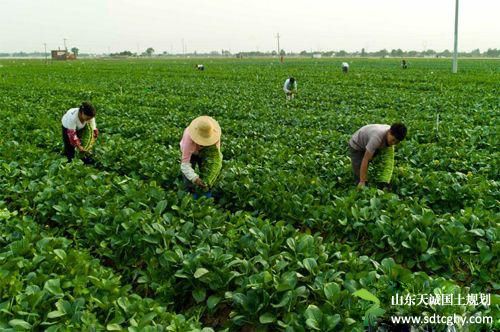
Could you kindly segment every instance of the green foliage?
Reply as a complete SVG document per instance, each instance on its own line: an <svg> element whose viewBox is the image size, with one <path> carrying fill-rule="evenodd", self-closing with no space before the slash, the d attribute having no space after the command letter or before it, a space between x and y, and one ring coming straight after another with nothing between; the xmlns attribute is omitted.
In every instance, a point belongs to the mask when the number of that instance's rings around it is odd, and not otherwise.
<svg viewBox="0 0 500 332"><path fill-rule="evenodd" d="M222 167L222 154L220 150L214 145L208 147L204 147L200 152L200 156L203 160L200 170L200 177L209 187L213 187L213 186L221 171Z"/></svg>
<svg viewBox="0 0 500 332"><path fill-rule="evenodd" d="M83 148L87 151L91 150L95 142L93 131L95 129L91 124L87 124L83 129L83 131L81 139L81 144Z"/></svg>
<svg viewBox="0 0 500 332"><path fill-rule="evenodd" d="M390 315L432 314L491 315L498 322L498 306L391 306L391 296L397 294L498 293L499 242L498 237L498 130L498 73L493 70L494 62L463 61L459 77L450 74L447 60L414 60L410 69L401 72L398 60L354 60L349 75L339 73L337 60L290 60L279 66L271 60L210 60L210 70L202 75L193 70L194 60L84 61L46 65L38 61L3 60L0 72L0 132L0 330L126 330L208 331L213 330L354 331L389 320ZM179 140L186 125L200 113L216 117L223 129L224 168L213 191L219 199L195 201L184 192L179 176ZM390 194L371 188L358 192L353 183L346 143L353 132L365 123L389 123L402 120L410 129L410 136L396 147L392 181L396 190ZM60 110L89 98L99 107L100 144L93 149L100 165L95 169L78 162L68 164L60 155ZM301 95L288 104L283 101L282 81L292 74L301 82ZM470 331L499 329L499 325L469 326ZM440 116L439 132L435 127L437 112Z"/></svg>

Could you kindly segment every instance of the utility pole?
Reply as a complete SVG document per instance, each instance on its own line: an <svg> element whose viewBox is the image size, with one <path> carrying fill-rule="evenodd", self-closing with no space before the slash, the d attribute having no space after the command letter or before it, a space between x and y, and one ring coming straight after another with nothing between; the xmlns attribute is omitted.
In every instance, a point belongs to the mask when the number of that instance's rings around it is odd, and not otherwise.
<svg viewBox="0 0 500 332"><path fill-rule="evenodd" d="M64 43L65 51L67 51L67 44L66 43L67 39L65 38L63 39Z"/></svg>
<svg viewBox="0 0 500 332"><path fill-rule="evenodd" d="M279 58L280 55L280 36L278 32L276 36L277 40L277 54Z"/></svg>
<svg viewBox="0 0 500 332"><path fill-rule="evenodd" d="M455 14L455 18L454 37L454 52L453 56L452 73L457 73L458 66L457 62L458 46L458 18L459 4L459 0L456 0Z"/></svg>

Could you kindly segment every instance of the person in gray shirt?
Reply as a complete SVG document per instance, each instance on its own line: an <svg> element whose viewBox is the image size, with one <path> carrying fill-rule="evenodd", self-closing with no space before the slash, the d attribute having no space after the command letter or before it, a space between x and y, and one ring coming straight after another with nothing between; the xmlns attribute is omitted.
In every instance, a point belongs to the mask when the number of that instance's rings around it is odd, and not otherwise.
<svg viewBox="0 0 500 332"><path fill-rule="evenodd" d="M359 187L365 186L368 179L368 165L372 158L381 151L388 156L384 161L382 173L386 173L381 182L389 183L394 164L394 153L393 147L406 138L407 129L405 125L401 123L395 123L390 126L385 124L370 124L362 127L353 134L349 142L350 154L354 175Z"/></svg>

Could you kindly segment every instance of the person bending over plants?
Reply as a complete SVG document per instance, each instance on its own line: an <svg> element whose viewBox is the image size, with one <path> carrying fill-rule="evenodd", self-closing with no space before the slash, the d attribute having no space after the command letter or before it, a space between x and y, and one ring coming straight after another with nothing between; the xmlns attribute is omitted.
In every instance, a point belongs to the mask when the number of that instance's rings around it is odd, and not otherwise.
<svg viewBox="0 0 500 332"><path fill-rule="evenodd" d="M297 92L297 82L294 77L289 77L285 82L283 88L284 91L286 96L286 100L290 100L294 98L294 96Z"/></svg>
<svg viewBox="0 0 500 332"><path fill-rule="evenodd" d="M92 164L94 161L91 156L91 149L98 135L98 131L95 120L96 111L93 105L89 102L83 102L79 108L72 108L67 111L62 118L62 133L64 148L64 154L70 163L72 161L75 155L75 150L78 150L82 155L82 159L85 164Z"/></svg>
<svg viewBox="0 0 500 332"><path fill-rule="evenodd" d="M407 129L405 125L401 123L395 123L390 126L385 124L370 124L362 127L353 134L349 142L350 156L355 179L359 187L365 186L368 181L368 167L373 158L372 172L370 172L374 177L374 183L382 184L385 188L390 189L390 183L392 176L394 165L394 146L400 143L406 137Z"/></svg>
<svg viewBox="0 0 500 332"><path fill-rule="evenodd" d="M349 70L349 64L346 62L342 62L341 69L342 67L342 72L345 74L347 74Z"/></svg>
<svg viewBox="0 0 500 332"><path fill-rule="evenodd" d="M222 155L220 148L221 128L216 120L208 116L201 116L194 119L184 131L182 138L180 142L180 147L182 155L181 160L181 170L187 191L191 193L196 198L203 194L206 197L211 197L211 191L220 173L222 166ZM198 166L198 173L195 172L195 166Z"/></svg>

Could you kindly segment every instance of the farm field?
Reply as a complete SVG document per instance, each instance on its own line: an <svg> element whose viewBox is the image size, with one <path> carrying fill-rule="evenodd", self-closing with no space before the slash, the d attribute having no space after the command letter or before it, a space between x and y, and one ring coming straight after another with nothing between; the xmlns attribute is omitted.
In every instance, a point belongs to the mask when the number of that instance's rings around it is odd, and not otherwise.
<svg viewBox="0 0 500 332"><path fill-rule="evenodd" d="M85 60L45 63L39 60L0 60L0 330L97 331L336 331L391 330L393 315L492 316L493 323L467 325L470 332L500 330L499 293L500 240L499 175L500 62L496 60L460 60L458 74L450 74L450 59L411 59L409 69L401 70L398 59L349 59L350 74L342 75L339 59L286 59L282 65L274 59L174 59L170 60ZM181 187L179 142L185 127L198 115L211 115L222 125L223 170L212 199L193 200ZM409 135L397 148L392 193L371 188L355 189L347 143L352 133L367 123L390 123L399 121L406 123ZM62 154L61 117L68 108L77 107L84 100L90 100L97 108L96 120L100 133L94 153L99 164L93 168L78 161L68 164ZM394 295L449 295L464 298L462 305L391 305ZM286 103L282 88L284 80L291 74L298 80L298 97ZM491 305L481 305L481 295L491 295ZM206 71L195 71L196 63L204 63Z"/></svg>

